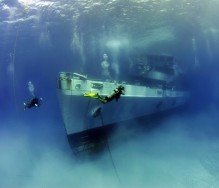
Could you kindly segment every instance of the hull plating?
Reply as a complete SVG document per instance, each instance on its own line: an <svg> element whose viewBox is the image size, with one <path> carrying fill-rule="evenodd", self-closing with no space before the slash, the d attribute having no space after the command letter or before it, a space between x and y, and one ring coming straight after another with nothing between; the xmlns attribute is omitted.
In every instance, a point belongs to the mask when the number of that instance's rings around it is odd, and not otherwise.
<svg viewBox="0 0 219 188"><path fill-rule="evenodd" d="M163 97L145 97L123 96L117 101L112 101L106 104L103 104L96 99L92 99L86 98L80 95L66 95L60 91L59 95L60 99L60 103L65 126L67 134L69 135L87 130L93 129L99 127L116 123L122 121L135 118L142 116L148 115L175 108L184 104L187 97L183 95L179 96ZM98 108L100 109L99 114L95 114Z"/></svg>

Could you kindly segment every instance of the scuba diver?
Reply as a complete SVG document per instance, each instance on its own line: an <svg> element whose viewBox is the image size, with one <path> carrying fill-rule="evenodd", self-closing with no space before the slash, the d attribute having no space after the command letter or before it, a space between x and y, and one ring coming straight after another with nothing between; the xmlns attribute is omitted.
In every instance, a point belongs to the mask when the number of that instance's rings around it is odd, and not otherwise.
<svg viewBox="0 0 219 188"><path fill-rule="evenodd" d="M42 99L43 98L38 99L40 98L35 97L33 98L29 101L24 103L24 110L28 109L26 108L39 107L41 105Z"/></svg>
<svg viewBox="0 0 219 188"><path fill-rule="evenodd" d="M125 94L125 90L124 86L121 85L117 87L111 95L107 96L104 97L99 95L98 93L94 93L90 92L91 93L85 93L84 96L87 97L88 97L100 100L101 102L105 104L115 99L117 102L118 100L120 97L120 96Z"/></svg>
<svg viewBox="0 0 219 188"><path fill-rule="evenodd" d="M31 82L30 80L28 83L28 89L32 97L29 101L25 102L24 103L24 109L25 111L28 107L29 109L33 107L38 107L40 106L42 102L42 98L39 98L35 97L34 90L34 86Z"/></svg>

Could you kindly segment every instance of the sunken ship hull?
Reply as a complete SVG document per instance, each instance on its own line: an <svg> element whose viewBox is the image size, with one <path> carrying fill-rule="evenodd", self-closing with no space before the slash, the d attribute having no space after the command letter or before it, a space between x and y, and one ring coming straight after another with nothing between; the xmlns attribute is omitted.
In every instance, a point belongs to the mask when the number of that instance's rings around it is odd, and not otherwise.
<svg viewBox="0 0 219 188"><path fill-rule="evenodd" d="M92 137L98 141L98 137L101 137L101 134L95 135L98 131L102 132L102 137L108 129L114 126L119 126L116 123L131 119L137 118L143 116L153 115L176 108L185 104L189 95L186 91L174 89L174 87L156 87L149 85L121 83L114 81L104 81L87 78L86 76L75 73L71 73L61 72L58 79L58 88L59 98L62 114L67 135L70 145L77 148L79 150L89 144L89 135L93 135ZM104 104L98 99L84 97L84 93L89 92L97 93L101 96L108 96L120 85L124 86L125 90L125 94L120 96L119 100L112 100L111 102Z"/></svg>

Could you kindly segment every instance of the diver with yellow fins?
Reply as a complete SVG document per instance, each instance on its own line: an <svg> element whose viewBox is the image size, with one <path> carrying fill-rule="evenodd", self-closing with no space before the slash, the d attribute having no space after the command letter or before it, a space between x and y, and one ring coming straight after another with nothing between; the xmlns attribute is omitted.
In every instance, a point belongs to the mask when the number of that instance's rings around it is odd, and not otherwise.
<svg viewBox="0 0 219 188"><path fill-rule="evenodd" d="M120 96L125 94L125 90L124 86L120 85L114 90L114 91L111 95L107 96L104 97L99 95L98 93L94 92L88 92L84 94L85 97L89 97L92 98L97 99L101 102L105 104L115 99L117 102L118 100L120 97Z"/></svg>

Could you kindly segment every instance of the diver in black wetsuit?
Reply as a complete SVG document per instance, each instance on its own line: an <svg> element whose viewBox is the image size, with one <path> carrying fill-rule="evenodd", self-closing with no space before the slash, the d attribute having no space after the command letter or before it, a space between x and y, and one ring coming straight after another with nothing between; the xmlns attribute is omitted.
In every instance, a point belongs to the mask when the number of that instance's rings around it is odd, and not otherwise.
<svg viewBox="0 0 219 188"><path fill-rule="evenodd" d="M39 98L35 97L34 91L35 89L34 90L34 86L29 80L28 85L28 89L32 97L31 99L26 102L24 102L24 110L28 109L27 108L29 109L34 107L38 107L40 106L42 102L42 98Z"/></svg>
<svg viewBox="0 0 219 188"><path fill-rule="evenodd" d="M103 97L98 95L98 99L103 103L104 103L104 104L109 102L113 100L114 98L117 102L118 100L123 93L124 95L125 90L124 86L121 85L117 87L114 91L114 93L109 96Z"/></svg>
<svg viewBox="0 0 219 188"><path fill-rule="evenodd" d="M28 109L26 108L39 107L41 105L42 99L43 98L38 99L40 98L35 97L33 98L29 101L25 103L24 104L24 110Z"/></svg>

